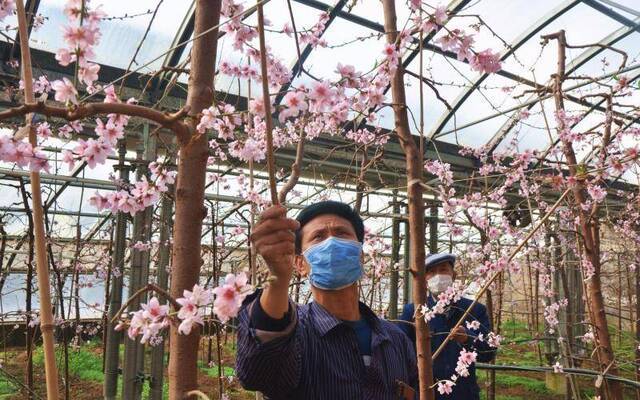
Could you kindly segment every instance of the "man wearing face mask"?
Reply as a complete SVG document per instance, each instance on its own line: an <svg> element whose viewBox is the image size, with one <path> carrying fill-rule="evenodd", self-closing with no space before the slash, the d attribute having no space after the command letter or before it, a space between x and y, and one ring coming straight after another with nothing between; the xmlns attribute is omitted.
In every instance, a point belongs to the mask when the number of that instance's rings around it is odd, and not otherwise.
<svg viewBox="0 0 640 400"><path fill-rule="evenodd" d="M490 362L495 355L495 350L487 344L487 336L491 329L491 325L485 305L476 303L438 357L434 360L433 367L434 381L451 379L452 375L459 375L456 370L459 355L463 348L469 351L476 351L477 355L476 362ZM455 278L454 266L456 258L453 254L442 253L429 255L426 260L425 276L428 288L427 305L431 308L436 304L438 295L444 292L452 285ZM464 297L446 308L444 313L438 314L429 321L432 352L439 348L453 327L473 301ZM436 400L480 400L480 389L477 383L475 367L471 366L468 370L469 376L459 376L456 381L451 394L440 394L436 391ZM414 323L415 307L413 303L405 305L400 319L409 322ZM415 344L415 329L413 324L401 323L400 327Z"/></svg>
<svg viewBox="0 0 640 400"><path fill-rule="evenodd" d="M247 297L239 315L238 350L236 364L237 375L244 388L263 392L269 399L326 399L333 400L374 399L413 399L417 380L416 357L410 341L397 326L379 318L365 305L359 301L358 281L363 274L362 259L362 243L365 235L362 218L346 204L333 201L325 201L308 206L299 213L296 220L287 219L285 207L275 206L264 211L250 238L255 247L267 264L274 279L265 289ZM287 294L295 265L297 269L308 273L314 301L304 305L293 303Z"/></svg>

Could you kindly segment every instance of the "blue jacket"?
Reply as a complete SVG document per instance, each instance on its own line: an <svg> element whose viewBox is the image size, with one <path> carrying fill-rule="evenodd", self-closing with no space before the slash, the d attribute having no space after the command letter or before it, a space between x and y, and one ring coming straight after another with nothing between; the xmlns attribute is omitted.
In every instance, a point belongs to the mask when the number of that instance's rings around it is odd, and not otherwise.
<svg viewBox="0 0 640 400"><path fill-rule="evenodd" d="M480 322L480 328L476 330L468 329L465 323L461 325L465 328L469 336L476 337L481 332L486 340L482 342L472 339L464 346L469 349L474 349L477 353L477 362L489 362L495 357L495 350L486 343L487 334L491 331L491 323L488 317L486 307L477 302L465 320L470 322L476 320ZM467 308L471 305L472 301L466 298L462 298L456 303L450 306L444 314L438 314L428 322L431 333L431 348L433 353L439 347L455 324ZM435 360L433 365L434 381L449 379L454 374L459 354L463 346L454 340L450 340L441 353ZM436 400L480 400L480 391L476 377L475 366L470 366L469 371L469 377L459 377L450 395L441 395L436 391ZM400 319L406 321L414 322L414 314L415 308L414 304L406 304ZM400 327L409 337L415 345L415 329L411 324L399 323ZM431 308L436 304L434 300L430 295L427 302Z"/></svg>

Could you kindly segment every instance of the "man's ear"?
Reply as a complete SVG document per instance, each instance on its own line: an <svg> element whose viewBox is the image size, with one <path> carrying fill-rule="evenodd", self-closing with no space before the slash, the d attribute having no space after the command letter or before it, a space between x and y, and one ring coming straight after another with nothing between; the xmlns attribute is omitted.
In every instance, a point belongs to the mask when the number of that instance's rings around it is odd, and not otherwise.
<svg viewBox="0 0 640 400"><path fill-rule="evenodd" d="M295 269L300 275L300 276L304 277L308 276L310 269L309 265L303 255L295 255L294 260L294 265Z"/></svg>

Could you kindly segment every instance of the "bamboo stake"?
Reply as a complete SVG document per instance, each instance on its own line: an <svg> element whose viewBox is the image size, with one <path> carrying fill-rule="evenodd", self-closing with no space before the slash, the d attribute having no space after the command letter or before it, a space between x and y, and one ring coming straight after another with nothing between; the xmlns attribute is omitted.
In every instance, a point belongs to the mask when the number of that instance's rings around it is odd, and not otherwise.
<svg viewBox="0 0 640 400"><path fill-rule="evenodd" d="M54 326L50 294L50 282L45 242L44 222L39 172L31 171L30 175L35 243L38 290L40 305L40 326L43 338L44 359L47 394L47 400L57 400L59 396L58 377L55 355L53 330ZM21 56L22 77L25 89L25 101L31 103L35 102L32 84L33 80L29 44L29 39L27 31L26 16L23 0L17 0L16 4L18 19ZM32 114L27 114L26 119L26 124L29 130L29 141L33 147L37 146L36 130L31 126Z"/></svg>
<svg viewBox="0 0 640 400"><path fill-rule="evenodd" d="M275 164L273 152L273 138L272 134L273 124L271 113L271 106L269 92L267 66L267 59L265 38L264 29L264 20L263 5L261 1L257 5L259 41L260 47L260 56L262 83L263 103L265 116L266 138L267 146L266 153L271 199L273 205L280 204L276 187L275 168Z"/></svg>
<svg viewBox="0 0 640 400"><path fill-rule="evenodd" d="M455 325L454 325L445 339L439 347L433 354L434 361L442 351L446 345L451 339L458 326L464 321L473 307L477 304L478 300L495 280L500 275L501 271L498 271L490 277L477 294L474 300L465 311ZM546 221L558 207L571 190L567 188L540 221L536 227L531 230L523 240L510 255L507 261L510 262L520 251L524 246Z"/></svg>

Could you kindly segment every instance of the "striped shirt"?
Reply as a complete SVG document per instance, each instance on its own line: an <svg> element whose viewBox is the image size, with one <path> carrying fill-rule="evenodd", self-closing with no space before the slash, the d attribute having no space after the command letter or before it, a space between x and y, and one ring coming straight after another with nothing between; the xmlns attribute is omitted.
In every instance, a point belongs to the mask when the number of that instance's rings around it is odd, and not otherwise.
<svg viewBox="0 0 640 400"><path fill-rule="evenodd" d="M367 399L386 400L397 399L398 381L417 388L417 371L415 354L410 341L402 331L393 324L379 318L364 304L360 302L360 313L372 327L371 364L366 368L359 350L356 334L350 326L332 315L323 307L315 302L305 305L292 305L292 320L284 330L277 332L255 329L251 323L251 313L259 298L259 292L249 297L239 315L238 348L236 363L236 374L245 389L261 391L270 399L313 399L348 400Z"/></svg>

